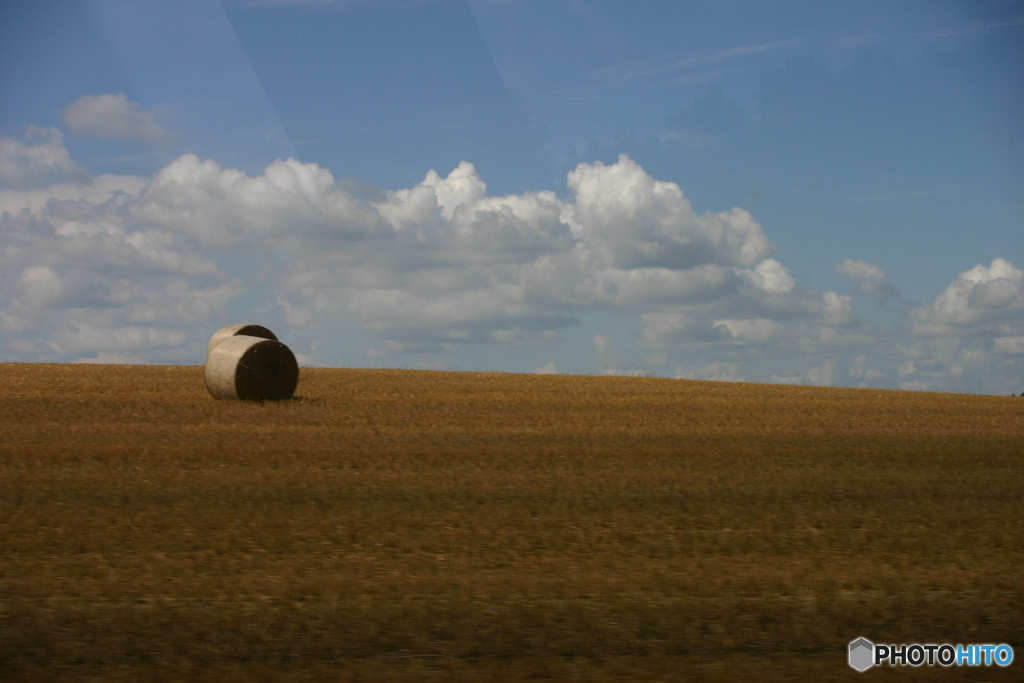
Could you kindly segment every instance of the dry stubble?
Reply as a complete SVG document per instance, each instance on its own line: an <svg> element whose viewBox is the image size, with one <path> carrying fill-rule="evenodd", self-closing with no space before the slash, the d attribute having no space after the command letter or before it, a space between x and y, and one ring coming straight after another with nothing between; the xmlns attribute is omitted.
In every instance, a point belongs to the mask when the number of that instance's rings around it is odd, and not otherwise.
<svg viewBox="0 0 1024 683"><path fill-rule="evenodd" d="M845 644L861 634L877 642L1008 642L1020 652L1024 621L1019 575L1024 545L1024 401L1011 398L645 379L375 370L303 369L296 400L264 404L212 401L203 388L202 367L1 365L0 424L0 672L5 678L54 679L363 680L522 680L729 680L744 671L759 678L846 678ZM872 677L955 678L964 672L925 670L872 671ZM1017 665L983 671L988 680L1015 678Z"/></svg>

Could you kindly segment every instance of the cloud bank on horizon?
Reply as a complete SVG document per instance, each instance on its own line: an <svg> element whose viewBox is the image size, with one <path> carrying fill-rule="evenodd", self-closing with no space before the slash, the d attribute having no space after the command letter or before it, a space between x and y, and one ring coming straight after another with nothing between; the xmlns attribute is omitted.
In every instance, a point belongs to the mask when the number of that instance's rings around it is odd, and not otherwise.
<svg viewBox="0 0 1024 683"><path fill-rule="evenodd" d="M173 159L151 176L90 174L71 158L59 130L32 127L25 139L0 138L0 344L1 360L40 361L199 363L211 330L230 322L283 322L300 357L307 364L338 364L336 335L350 333L367 340L366 361L381 364L415 358L453 368L467 348L542 349L583 324L635 324L634 342L644 355L643 366L624 364L610 332L594 335L578 352L585 372L715 379L1009 393L1024 379L1024 271L1005 256L965 266L931 302L909 302L900 295L899 276L870 263L846 257L833 267L851 283L849 292L821 291L798 282L755 216L740 207L697 213L677 183L658 180L624 153L613 163L581 162L567 174L565 197L552 190L493 196L471 162L465 160L444 177L431 169L418 185L394 191L334 176L327 167L280 159L255 176L188 153ZM76 134L159 143L171 134L148 112L119 93L84 96L65 109L64 122ZM864 321L854 305L865 300L899 311L899 323L883 326ZM523 362L503 368L556 373L556 364Z"/></svg>

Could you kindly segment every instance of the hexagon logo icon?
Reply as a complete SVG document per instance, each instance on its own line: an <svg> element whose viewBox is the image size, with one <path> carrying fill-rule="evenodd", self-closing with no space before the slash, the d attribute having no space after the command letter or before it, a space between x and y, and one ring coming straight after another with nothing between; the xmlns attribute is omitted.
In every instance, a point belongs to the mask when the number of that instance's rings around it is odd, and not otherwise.
<svg viewBox="0 0 1024 683"><path fill-rule="evenodd" d="M849 666L860 672L862 672L873 666L873 658L874 644L863 637L861 637L849 643L849 653L848 657Z"/></svg>

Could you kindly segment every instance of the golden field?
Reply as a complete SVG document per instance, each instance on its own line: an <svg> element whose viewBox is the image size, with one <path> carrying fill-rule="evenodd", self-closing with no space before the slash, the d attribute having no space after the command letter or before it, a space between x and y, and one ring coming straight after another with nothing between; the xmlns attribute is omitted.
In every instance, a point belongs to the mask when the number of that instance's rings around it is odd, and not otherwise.
<svg viewBox="0 0 1024 683"><path fill-rule="evenodd" d="M262 403L216 402L205 392L202 367L4 364L0 374L0 680L229 681L342 681L1007 680L1024 679L1024 401L1020 398L629 378L303 368L295 400ZM861 635L877 643L1010 643L1018 658L1009 668L881 668L858 674L846 665L846 644Z"/></svg>

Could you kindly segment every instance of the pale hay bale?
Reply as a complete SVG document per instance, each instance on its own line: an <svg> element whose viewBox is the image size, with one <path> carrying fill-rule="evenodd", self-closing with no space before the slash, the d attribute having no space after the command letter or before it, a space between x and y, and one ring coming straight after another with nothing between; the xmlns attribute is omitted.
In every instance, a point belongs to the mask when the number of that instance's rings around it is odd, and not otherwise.
<svg viewBox="0 0 1024 683"><path fill-rule="evenodd" d="M217 399L238 400L278 400L291 398L297 384L299 371L295 356L288 347L279 341L244 335L235 335L224 339L209 352L205 370L206 385L210 393Z"/></svg>
<svg viewBox="0 0 1024 683"><path fill-rule="evenodd" d="M277 341L278 338L267 328L259 325L251 324L245 324L243 325L232 325L224 327L215 332L208 343L207 358L209 358L210 353L219 343L232 336L243 335L273 340Z"/></svg>

